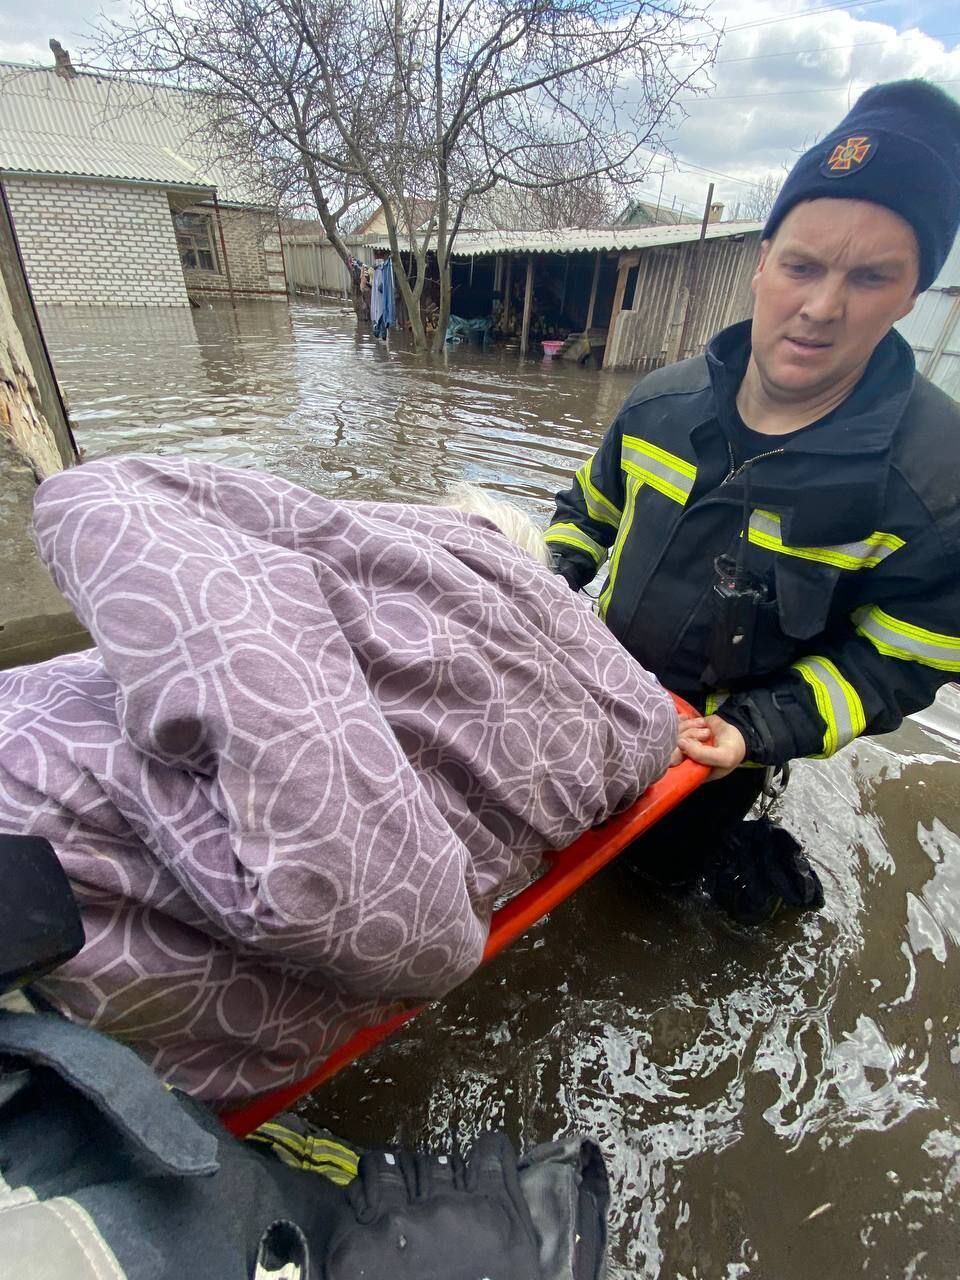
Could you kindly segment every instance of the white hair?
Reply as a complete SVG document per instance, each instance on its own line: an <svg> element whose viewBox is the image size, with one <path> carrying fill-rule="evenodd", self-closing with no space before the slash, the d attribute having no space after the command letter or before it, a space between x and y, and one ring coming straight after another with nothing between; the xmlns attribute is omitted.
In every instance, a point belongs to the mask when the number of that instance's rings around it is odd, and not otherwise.
<svg viewBox="0 0 960 1280"><path fill-rule="evenodd" d="M443 506L455 509L469 515L477 515L485 518L495 525L505 537L546 567L553 567L553 557L541 530L527 513L509 501L499 498L476 486L465 482L460 482L450 488L442 501Z"/></svg>

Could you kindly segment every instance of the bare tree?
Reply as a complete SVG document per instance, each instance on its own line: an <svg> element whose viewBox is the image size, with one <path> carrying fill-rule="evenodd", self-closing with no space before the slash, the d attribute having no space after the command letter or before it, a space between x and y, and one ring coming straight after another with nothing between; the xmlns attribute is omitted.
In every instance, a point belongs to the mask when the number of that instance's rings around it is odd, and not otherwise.
<svg viewBox="0 0 960 1280"><path fill-rule="evenodd" d="M502 183L466 210L463 223L468 227L534 231L578 227L596 227L612 224L620 203L616 185L602 175L579 176L592 167L592 156L583 147L570 146L559 148L546 147L539 161L539 167L543 173L552 172L558 183L554 186L522 188Z"/></svg>
<svg viewBox="0 0 960 1280"><path fill-rule="evenodd" d="M765 221L771 211L785 179L785 173L770 172L761 181L751 186L741 198L737 206L737 216L743 220L754 221Z"/></svg>
<svg viewBox="0 0 960 1280"><path fill-rule="evenodd" d="M428 345L421 312L429 254L434 251L441 283L437 347L441 349L450 306L450 266L456 238L469 210L499 187L529 193L545 206L565 189L597 192L642 180L645 148L659 147L682 113L676 95L706 87L701 74L714 60L717 35L694 0L391 0L130 0L130 21L102 25L95 56L107 65L203 91L215 129L234 151L255 156L286 193L309 194L332 245L349 262L340 221L363 197L382 203L392 256L408 268L394 273L419 348ZM565 217L561 199L550 219Z"/></svg>

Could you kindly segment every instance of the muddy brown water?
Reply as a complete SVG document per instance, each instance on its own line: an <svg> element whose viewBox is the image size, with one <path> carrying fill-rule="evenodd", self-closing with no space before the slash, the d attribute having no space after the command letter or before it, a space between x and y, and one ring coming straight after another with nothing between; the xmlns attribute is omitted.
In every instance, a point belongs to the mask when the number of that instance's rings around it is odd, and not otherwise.
<svg viewBox="0 0 960 1280"><path fill-rule="evenodd" d="M444 1141L452 1125L466 1138L484 1124L503 1126L523 1145L577 1130L595 1134L607 1155L613 1180L611 1275L696 1280L831 1280L852 1277L952 1280L960 1274L960 1013L960 691L951 688L922 716L882 739L862 740L830 762L800 764L779 809L782 821L800 836L824 880L827 902L821 914L738 932L698 900L670 901L642 892L614 864L488 968L309 1099L309 1115L361 1143ZM457 347L445 359L426 358L374 342L340 306L263 305L184 312L49 310L43 318L56 367L71 402L79 440L90 456L136 450L194 455L274 471L330 495L424 499L460 477L495 486L546 514L558 483L589 453L633 381L632 376L519 360L516 353Z"/></svg>

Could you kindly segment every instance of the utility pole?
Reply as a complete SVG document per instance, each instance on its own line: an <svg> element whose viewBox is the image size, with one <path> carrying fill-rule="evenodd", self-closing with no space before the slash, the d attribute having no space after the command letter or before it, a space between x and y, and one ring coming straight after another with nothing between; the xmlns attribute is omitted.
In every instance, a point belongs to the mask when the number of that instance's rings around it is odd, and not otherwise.
<svg viewBox="0 0 960 1280"><path fill-rule="evenodd" d="M692 260L687 274L688 284L688 296L679 349L679 359L686 359L686 345L695 310L699 301L701 266L704 241L709 220L714 191L714 182L709 185L698 241L692 255Z"/></svg>

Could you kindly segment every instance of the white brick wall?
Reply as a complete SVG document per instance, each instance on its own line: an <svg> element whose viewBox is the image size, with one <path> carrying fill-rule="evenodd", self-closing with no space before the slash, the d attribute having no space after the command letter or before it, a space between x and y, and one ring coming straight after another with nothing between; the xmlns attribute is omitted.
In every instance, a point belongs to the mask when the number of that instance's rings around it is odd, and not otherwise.
<svg viewBox="0 0 960 1280"><path fill-rule="evenodd" d="M188 302L167 195L161 189L109 183L6 177L5 184L31 287L39 304L185 306Z"/></svg>

